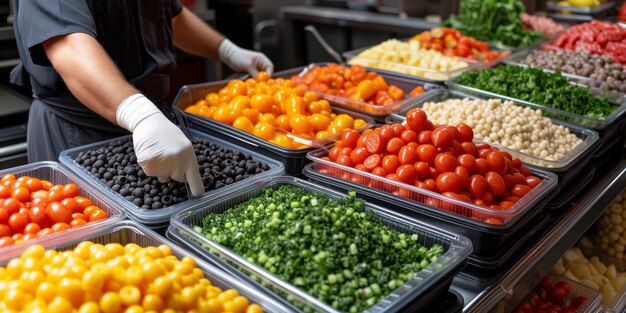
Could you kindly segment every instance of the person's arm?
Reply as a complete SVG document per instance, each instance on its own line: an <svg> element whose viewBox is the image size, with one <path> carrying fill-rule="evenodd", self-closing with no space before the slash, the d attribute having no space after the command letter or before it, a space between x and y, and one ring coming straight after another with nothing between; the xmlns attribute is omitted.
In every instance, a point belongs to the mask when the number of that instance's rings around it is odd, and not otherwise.
<svg viewBox="0 0 626 313"><path fill-rule="evenodd" d="M138 162L148 176L157 176L161 182L170 178L189 183L191 195L198 196L204 193L203 183L200 177L198 164L191 143L177 126L167 119L159 109L136 89L128 83L104 49L94 38L87 34L78 32L51 38L43 42L43 48L47 57L74 96L87 107L112 122L130 131L133 135L133 143Z"/></svg>
<svg viewBox="0 0 626 313"><path fill-rule="evenodd" d="M115 116L116 110L119 104L131 95L139 93L139 91L129 84L99 43L92 36L82 33L73 33L68 35L55 37L43 42L43 47L48 58L75 97L89 108L113 123L117 124Z"/></svg>
<svg viewBox="0 0 626 313"><path fill-rule="evenodd" d="M265 55L261 53L240 48L204 22L188 9L183 7L182 12L172 19L172 23L174 43L176 47L186 52L200 57L218 59L223 62L235 71L243 71L248 73L254 77L262 70L272 74L274 68L272 63Z"/></svg>

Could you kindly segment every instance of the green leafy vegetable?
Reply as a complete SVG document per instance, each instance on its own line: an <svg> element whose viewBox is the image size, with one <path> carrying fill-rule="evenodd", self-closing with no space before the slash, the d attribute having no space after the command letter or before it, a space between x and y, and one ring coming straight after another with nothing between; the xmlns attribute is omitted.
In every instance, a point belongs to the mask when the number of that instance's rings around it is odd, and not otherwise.
<svg viewBox="0 0 626 313"><path fill-rule="evenodd" d="M520 14L525 11L523 4L518 0L462 0L460 4L459 15L452 16L444 22L444 26L452 27L460 31L465 35L472 36L480 40L491 42L495 46L501 48L505 46L516 47L523 47L532 45L536 43L543 37L543 33L525 30L521 21Z"/></svg>
<svg viewBox="0 0 626 313"><path fill-rule="evenodd" d="M374 305L444 253L444 248L436 243L428 249L418 243L418 235L401 233L385 225L375 217L373 212L365 210L364 202L351 193L349 197L333 200L323 194L313 193L294 186L284 185L277 189L265 189L260 196L238 205L221 214L211 214L205 217L202 228L194 228L208 238L230 249L249 260L297 286L315 297L339 310L350 312L360 312Z"/></svg>
<svg viewBox="0 0 626 313"><path fill-rule="evenodd" d="M471 87L549 107L595 119L603 119L617 108L610 104L608 99L595 96L586 88L572 84L563 76L559 73L551 73L535 68L527 68L510 65L503 65L490 69L466 72L458 78L457 83Z"/></svg>

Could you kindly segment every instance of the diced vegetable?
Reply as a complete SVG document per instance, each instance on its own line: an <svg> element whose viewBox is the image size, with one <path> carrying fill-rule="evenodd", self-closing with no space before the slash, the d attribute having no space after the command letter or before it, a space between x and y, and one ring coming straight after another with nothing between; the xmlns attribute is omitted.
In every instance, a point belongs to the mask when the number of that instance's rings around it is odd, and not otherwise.
<svg viewBox="0 0 626 313"><path fill-rule="evenodd" d="M196 227L203 235L297 286L315 297L339 310L349 312L360 312L377 303L443 254L444 248L436 243L428 248L418 243L418 236L399 232L377 220L373 212L365 210L364 202L353 194L348 197L334 200L323 194L309 192L301 188L286 185L275 189L265 189L259 197L253 198L234 207L221 214L209 214L204 218L202 227Z"/></svg>

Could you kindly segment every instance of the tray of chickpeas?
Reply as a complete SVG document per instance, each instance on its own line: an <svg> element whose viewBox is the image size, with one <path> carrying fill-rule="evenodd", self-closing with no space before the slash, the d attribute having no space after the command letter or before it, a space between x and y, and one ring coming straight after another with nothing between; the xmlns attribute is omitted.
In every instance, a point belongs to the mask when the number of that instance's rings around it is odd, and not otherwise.
<svg viewBox="0 0 626 313"><path fill-rule="evenodd" d="M371 127L374 123L373 118L365 115L331 105L327 100L320 98L314 91L306 91L289 79L281 78L270 78L266 72L260 72L257 77L244 80L234 80L182 86L173 103L173 108L179 112L178 116L186 118L192 128L212 132L221 137L282 160L289 174L300 172L306 160L306 153L314 148L328 145L341 137L343 131L347 129L363 130Z"/></svg>
<svg viewBox="0 0 626 313"><path fill-rule="evenodd" d="M5 312L144 312L177 312L181 311L259 313L266 312L291 312L292 308L240 280L200 260L196 260L188 253L152 231L134 222L126 221L108 229L81 236L70 236L61 240L52 240L31 246L18 257L11 259L0 257L0 311Z"/></svg>
<svg viewBox="0 0 626 313"><path fill-rule="evenodd" d="M525 106L513 101L497 99L485 99L455 91L442 89L433 91L431 95L423 97L416 105L392 113L387 120L395 122L403 121L406 111L418 107L425 111L434 123L451 125L466 124L473 128L475 138L496 146L500 149L518 158L523 162L534 167L554 172L558 177L561 190L569 190L563 186L570 186L585 169L589 169L590 157L597 148L599 136L595 131L576 125L546 117L541 110Z"/></svg>

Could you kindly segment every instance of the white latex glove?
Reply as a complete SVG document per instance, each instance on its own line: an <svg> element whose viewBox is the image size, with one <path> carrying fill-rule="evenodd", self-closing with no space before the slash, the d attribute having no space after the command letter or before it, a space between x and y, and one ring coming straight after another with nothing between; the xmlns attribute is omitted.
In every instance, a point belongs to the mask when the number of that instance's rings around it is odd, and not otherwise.
<svg viewBox="0 0 626 313"><path fill-rule="evenodd" d="M204 192L204 187L199 172L199 168L192 144L180 129L164 116L162 112L148 99L143 94L135 94L124 100L118 107L116 111L116 119L118 124L131 132L133 137L134 148L138 163L147 175L157 177L162 183L170 178L180 182L188 182L190 191L193 196L201 196Z"/></svg>
<svg viewBox="0 0 626 313"><path fill-rule="evenodd" d="M240 72L247 72L252 78L256 77L259 71L265 71L271 76L274 69L273 63L262 53L244 49L239 47L227 39L224 39L219 46L218 51L219 59L233 70Z"/></svg>

